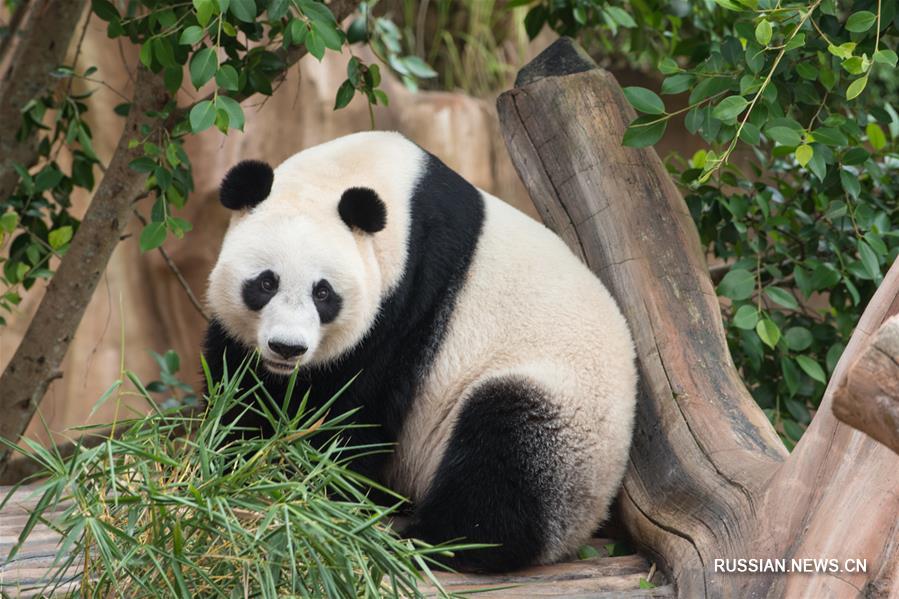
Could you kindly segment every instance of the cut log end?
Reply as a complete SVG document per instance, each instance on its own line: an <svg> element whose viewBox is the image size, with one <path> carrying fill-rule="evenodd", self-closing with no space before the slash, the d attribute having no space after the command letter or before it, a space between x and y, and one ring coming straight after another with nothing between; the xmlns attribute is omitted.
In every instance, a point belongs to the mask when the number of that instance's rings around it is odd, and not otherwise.
<svg viewBox="0 0 899 599"><path fill-rule="evenodd" d="M851 366L844 383L835 395L832 407L835 417L866 434L899 454L899 316L894 316L885 322L876 333L872 341L855 363Z"/></svg>

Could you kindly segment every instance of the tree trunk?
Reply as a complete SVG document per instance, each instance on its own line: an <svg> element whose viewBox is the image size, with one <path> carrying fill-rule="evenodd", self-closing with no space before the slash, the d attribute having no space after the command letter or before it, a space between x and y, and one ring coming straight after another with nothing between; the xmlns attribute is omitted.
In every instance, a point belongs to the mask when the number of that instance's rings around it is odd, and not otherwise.
<svg viewBox="0 0 899 599"><path fill-rule="evenodd" d="M654 150L621 147L622 134L635 115L612 76L595 65L572 41L563 37L520 72L515 87L498 98L498 109L510 155L544 221L588 264L614 294L630 325L637 349L640 389L633 447L620 499L623 521L639 545L662 565L676 581L680 596L765 596L782 591L818 597L885 583L896 564L899 458L872 440L836 422L828 409L830 390L806 436L789 457L771 425L747 391L736 370L727 347L718 304L695 227L684 202ZM738 575L714 571L715 559L788 557L869 558L868 573L831 575L785 574ZM899 289L899 266L894 267L878 294L893 298ZM839 381L858 347L859 332L847 349L832 382ZM875 298L862 324L882 318L883 301ZM854 521L855 533L842 526Z"/></svg>
<svg viewBox="0 0 899 599"><path fill-rule="evenodd" d="M11 31L10 36L22 35L18 41L10 40L12 54L0 88L0 199L6 199L14 190L18 176L12 165L19 164L29 168L37 159L37 136L31 136L25 139L17 139L21 121L21 110L30 100L47 92L55 80L50 73L64 62L71 39L78 29L77 25L86 5L86 0L38 0L29 10L29 17L25 22L25 31ZM15 15L22 16L26 7L22 5Z"/></svg>

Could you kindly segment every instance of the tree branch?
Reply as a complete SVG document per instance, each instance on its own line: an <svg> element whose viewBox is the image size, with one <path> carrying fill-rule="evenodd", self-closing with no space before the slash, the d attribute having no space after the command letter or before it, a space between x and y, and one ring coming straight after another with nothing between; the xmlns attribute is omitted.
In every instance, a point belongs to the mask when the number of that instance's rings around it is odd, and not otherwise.
<svg viewBox="0 0 899 599"><path fill-rule="evenodd" d="M157 248L169 269L175 276L179 284L185 292L194 309L208 322L210 320L201 303L198 299L187 281L164 247L160 246ZM136 209L133 212L136 218L145 226L149 223Z"/></svg>

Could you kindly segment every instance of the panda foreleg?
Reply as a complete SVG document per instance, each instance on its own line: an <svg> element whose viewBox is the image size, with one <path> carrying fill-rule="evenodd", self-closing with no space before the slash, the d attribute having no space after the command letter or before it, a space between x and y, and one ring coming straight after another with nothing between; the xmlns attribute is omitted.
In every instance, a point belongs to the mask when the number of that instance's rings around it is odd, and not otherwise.
<svg viewBox="0 0 899 599"><path fill-rule="evenodd" d="M455 540L470 543L499 544L493 548L460 551L452 558L441 560L454 569L498 572L522 568L540 561L546 550L562 542L566 501L558 495L572 476L564 467L564 423L540 386L523 376L505 376L484 381L469 395L461 409L443 456L428 490L415 508L413 522L404 534L435 544Z"/></svg>

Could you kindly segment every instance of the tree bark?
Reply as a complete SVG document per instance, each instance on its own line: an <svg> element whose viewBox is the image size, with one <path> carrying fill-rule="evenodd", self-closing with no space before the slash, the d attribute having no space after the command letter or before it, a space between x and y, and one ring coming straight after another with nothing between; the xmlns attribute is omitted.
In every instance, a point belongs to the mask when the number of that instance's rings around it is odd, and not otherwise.
<svg viewBox="0 0 899 599"><path fill-rule="evenodd" d="M47 92L56 80L49 74L58 66L63 64L72 38L78 30L77 24L84 11L86 0L37 0L32 7L20 39L11 41L12 54L0 88L0 199L5 199L14 191L18 176L12 165L19 164L29 168L37 159L37 136L30 136L25 139L17 139L21 121L21 110L30 100Z"/></svg>
<svg viewBox="0 0 899 599"><path fill-rule="evenodd" d="M868 557L872 568L885 573L896 560L896 517L899 512L899 459L861 434L836 423L825 405L791 457L739 378L727 348L719 307L692 219L673 181L653 150L621 147L622 134L635 115L612 76L595 65L572 41L563 37L519 73L515 88L499 96L498 109L510 155L544 221L595 271L616 298L631 327L637 351L640 387L633 447L620 499L623 521L639 545L662 565L676 582L680 596L776 596L785 588L799 595L803 584L815 589L819 598L877 582L878 574L815 576L813 585L808 574L742 576L714 570L716 558ZM839 526L839 534L827 533L826 519L855 519L859 537ZM899 290L899 269L897 265L880 290L892 298ZM833 378L839 381L859 342L854 338ZM838 485L828 479L831 473L841 477ZM883 303L872 301L874 313Z"/></svg>
<svg viewBox="0 0 899 599"><path fill-rule="evenodd" d="M891 317L880 328L871 342L859 358L850 368L845 379L845 384L834 392L833 414L843 422L865 433L899 454L899 317Z"/></svg>

